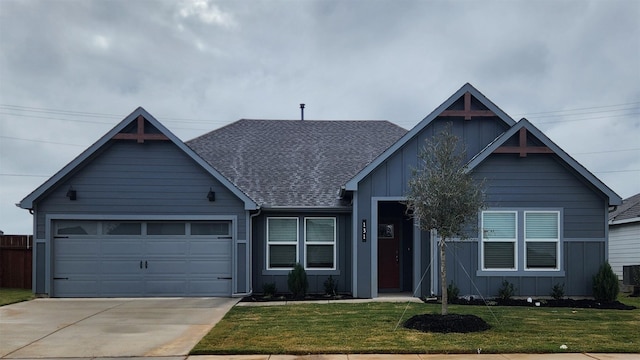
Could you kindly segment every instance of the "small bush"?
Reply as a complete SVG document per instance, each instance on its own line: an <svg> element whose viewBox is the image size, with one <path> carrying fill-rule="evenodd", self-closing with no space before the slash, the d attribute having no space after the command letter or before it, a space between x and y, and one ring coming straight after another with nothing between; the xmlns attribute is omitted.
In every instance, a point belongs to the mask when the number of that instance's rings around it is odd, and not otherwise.
<svg viewBox="0 0 640 360"><path fill-rule="evenodd" d="M332 296L336 296L337 294L337 282L333 279L334 278L330 275L324 283L325 294L328 295Z"/></svg>
<svg viewBox="0 0 640 360"><path fill-rule="evenodd" d="M296 263L291 271L288 275L288 286L289 290L295 298L301 298L305 296L307 292L308 288L308 282L306 272L301 264Z"/></svg>
<svg viewBox="0 0 640 360"><path fill-rule="evenodd" d="M565 295L564 288L564 282L561 286L559 283L556 283L552 288L550 295L553 299L558 300L562 299Z"/></svg>
<svg viewBox="0 0 640 360"><path fill-rule="evenodd" d="M617 275L613 271L609 263L605 262L600 268L597 274L593 278L593 294L596 300L604 302L611 302L616 300L619 292L619 281Z"/></svg>
<svg viewBox="0 0 640 360"><path fill-rule="evenodd" d="M451 281L447 288L447 299L449 303L450 303L458 299L459 295L459 288Z"/></svg>
<svg viewBox="0 0 640 360"><path fill-rule="evenodd" d="M514 295L515 294L515 290L514 285L506 280L503 280L501 287L498 290L498 298L502 300L507 300L511 299Z"/></svg>
<svg viewBox="0 0 640 360"><path fill-rule="evenodd" d="M267 283L263 284L263 295L266 297L272 297L276 295L277 289L276 284L272 282L273 283Z"/></svg>
<svg viewBox="0 0 640 360"><path fill-rule="evenodd" d="M561 286L560 283L556 283L551 289L551 294L548 294L555 300L559 300L563 298L564 298L564 284L563 282Z"/></svg>

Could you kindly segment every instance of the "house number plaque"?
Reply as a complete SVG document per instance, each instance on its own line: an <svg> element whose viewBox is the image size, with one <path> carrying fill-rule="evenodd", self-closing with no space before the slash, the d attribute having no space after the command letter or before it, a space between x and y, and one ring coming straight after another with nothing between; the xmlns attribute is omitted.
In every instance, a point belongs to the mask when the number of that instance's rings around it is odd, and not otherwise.
<svg viewBox="0 0 640 360"><path fill-rule="evenodd" d="M362 242L366 242L367 234L367 226L366 219L363 219L362 222L362 239L361 237Z"/></svg>

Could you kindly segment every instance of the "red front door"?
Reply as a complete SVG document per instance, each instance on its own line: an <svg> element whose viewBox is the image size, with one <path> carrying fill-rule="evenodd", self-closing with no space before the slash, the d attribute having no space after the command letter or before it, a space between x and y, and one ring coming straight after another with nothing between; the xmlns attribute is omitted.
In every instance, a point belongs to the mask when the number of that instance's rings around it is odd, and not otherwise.
<svg viewBox="0 0 640 360"><path fill-rule="evenodd" d="M400 245L399 230L395 224L387 223L380 223L378 231L378 287L380 291L389 290L400 290Z"/></svg>

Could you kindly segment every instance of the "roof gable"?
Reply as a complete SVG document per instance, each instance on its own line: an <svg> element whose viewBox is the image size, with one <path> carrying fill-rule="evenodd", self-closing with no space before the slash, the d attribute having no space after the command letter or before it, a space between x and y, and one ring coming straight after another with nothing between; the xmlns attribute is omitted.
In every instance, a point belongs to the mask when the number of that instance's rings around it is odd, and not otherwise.
<svg viewBox="0 0 640 360"><path fill-rule="evenodd" d="M338 194L340 187L358 171L369 163L404 134L406 130L387 121L325 121L303 120L257 120L243 119L186 142L190 147L209 163L245 192L263 208L329 208L349 205L340 201Z"/></svg>
<svg viewBox="0 0 640 360"><path fill-rule="evenodd" d="M514 126L515 121L470 84L466 83L443 103L434 110L401 138L386 150L377 158L360 171L343 186L345 190L353 191L357 189L358 183L413 138L438 117L461 117L468 121L475 117L496 117L502 121L508 127Z"/></svg>
<svg viewBox="0 0 640 360"><path fill-rule="evenodd" d="M566 164L589 182L609 198L609 205L619 205L622 200L618 195L584 167L553 142L543 133L526 119L523 118L516 124L504 133L499 136L483 150L470 160L467 166L467 171L471 171L484 161L487 157L494 153L508 153L519 154L520 157L525 157L529 154L535 153L550 154L554 154Z"/></svg>
<svg viewBox="0 0 640 360"><path fill-rule="evenodd" d="M88 161L112 140L131 140L140 143L147 141L170 141L183 151L191 158L225 186L245 204L245 210L257 209L256 203L231 183L215 169L206 162L143 108L139 107L129 115L97 141L50 178L26 197L18 204L21 208L28 209L33 208L33 203L85 162Z"/></svg>

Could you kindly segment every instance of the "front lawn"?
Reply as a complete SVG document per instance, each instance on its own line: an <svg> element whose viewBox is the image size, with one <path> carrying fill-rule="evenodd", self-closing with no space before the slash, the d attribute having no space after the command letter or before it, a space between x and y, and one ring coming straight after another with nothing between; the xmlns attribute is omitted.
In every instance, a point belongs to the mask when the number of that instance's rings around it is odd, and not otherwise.
<svg viewBox="0 0 640 360"><path fill-rule="evenodd" d="M0 306L6 305L23 301L31 300L34 297L32 291L29 289L2 288L1 288L0 289Z"/></svg>
<svg viewBox="0 0 640 360"><path fill-rule="evenodd" d="M192 354L305 354L328 353L477 353L479 348L484 353L609 352L640 352L640 339L637 332L640 327L640 298L619 298L621 302L639 307L635 310L607 310L531 307L498 307L449 305L450 313L479 315L493 327L485 332L458 334L425 333L405 329L401 326L394 330L404 311L403 321L416 314L439 313L441 307L435 304L370 302L366 303L300 304L281 306L236 306L192 349ZM567 345L567 350L561 350L560 345Z"/></svg>

